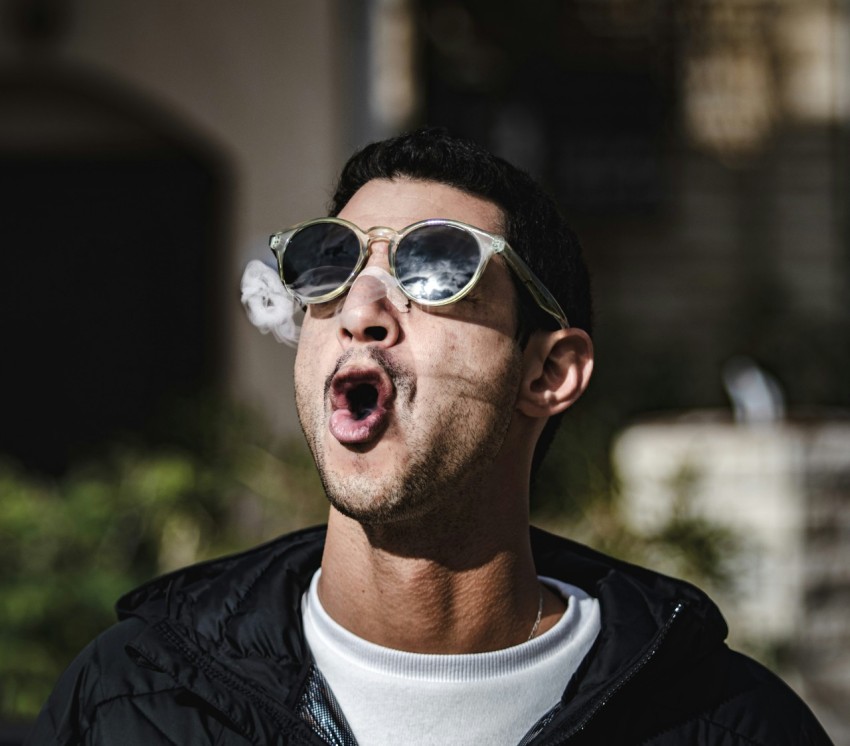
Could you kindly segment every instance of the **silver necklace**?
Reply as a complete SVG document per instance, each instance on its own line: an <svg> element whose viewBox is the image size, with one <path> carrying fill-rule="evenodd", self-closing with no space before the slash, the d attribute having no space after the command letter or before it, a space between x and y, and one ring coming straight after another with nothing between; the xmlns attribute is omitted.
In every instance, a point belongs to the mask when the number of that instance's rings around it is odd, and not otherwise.
<svg viewBox="0 0 850 746"><path fill-rule="evenodd" d="M527 641L531 641L534 637L536 633L541 622L542 617L543 605L543 598L542 587L538 584L539 595L539 599L537 615L529 636Z"/></svg>

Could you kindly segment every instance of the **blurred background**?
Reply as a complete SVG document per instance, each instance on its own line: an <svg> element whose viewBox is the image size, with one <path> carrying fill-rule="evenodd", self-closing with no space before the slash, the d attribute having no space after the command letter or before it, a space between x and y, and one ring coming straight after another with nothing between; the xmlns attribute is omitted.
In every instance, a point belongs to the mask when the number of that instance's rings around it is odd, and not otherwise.
<svg viewBox="0 0 850 746"><path fill-rule="evenodd" d="M269 233L323 213L338 169L355 147L427 122L476 139L533 174L554 194L583 240L595 284L597 366L591 390L568 417L534 488L534 522L621 556L696 581L718 599L732 628L731 641L778 670L815 710L837 744L850 744L850 356L848 151L850 147L850 1L834 0L260 0L241 4L183 0L0 0L0 115L2 408L0 412L0 744L18 743L61 671L94 635L112 622L115 598L153 575L324 520L325 501L299 433L292 400L292 352L249 326L238 300L239 276L249 258L266 258Z"/></svg>

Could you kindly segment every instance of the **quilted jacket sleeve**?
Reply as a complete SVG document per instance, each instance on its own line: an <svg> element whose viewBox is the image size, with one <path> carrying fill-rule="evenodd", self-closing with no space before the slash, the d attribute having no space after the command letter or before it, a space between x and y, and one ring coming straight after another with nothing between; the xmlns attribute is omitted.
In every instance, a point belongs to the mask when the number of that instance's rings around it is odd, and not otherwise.
<svg viewBox="0 0 850 746"><path fill-rule="evenodd" d="M28 746L147 746L151 744L245 744L245 739L237 733L222 733L227 728L199 701L193 698L165 672L146 666L128 654L127 647L145 627L144 622L130 618L110 628L84 649L63 674L45 705L27 742Z"/></svg>
<svg viewBox="0 0 850 746"><path fill-rule="evenodd" d="M106 708L110 709L118 703L130 701L139 689L144 689L151 674L141 670L129 659L124 646L139 633L143 626L139 620L128 620L109 628L83 650L61 676L40 714L27 742L28 746L64 746L112 743L98 728L99 715ZM116 742L129 743L125 738Z"/></svg>
<svg viewBox="0 0 850 746"><path fill-rule="evenodd" d="M35 726L27 742L31 746L69 746L86 743L85 735L91 724L85 712L85 702L96 700L99 675L99 654L97 641L93 641L77 657L62 675L48 700L42 709Z"/></svg>

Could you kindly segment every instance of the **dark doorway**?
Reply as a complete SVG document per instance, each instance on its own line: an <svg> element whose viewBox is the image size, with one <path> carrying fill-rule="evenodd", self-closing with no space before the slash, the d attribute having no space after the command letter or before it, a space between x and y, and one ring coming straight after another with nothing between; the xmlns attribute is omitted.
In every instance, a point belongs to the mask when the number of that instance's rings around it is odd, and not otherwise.
<svg viewBox="0 0 850 746"><path fill-rule="evenodd" d="M0 81L0 193L3 203L0 285L4 309L0 322L3 345L2 426L0 430L0 453L33 470L60 474L76 458L87 454L124 432L145 436L155 415L169 400L190 395L213 384L219 324L214 311L227 209L226 172L217 156L158 112L122 91L82 75L17 73Z"/></svg>

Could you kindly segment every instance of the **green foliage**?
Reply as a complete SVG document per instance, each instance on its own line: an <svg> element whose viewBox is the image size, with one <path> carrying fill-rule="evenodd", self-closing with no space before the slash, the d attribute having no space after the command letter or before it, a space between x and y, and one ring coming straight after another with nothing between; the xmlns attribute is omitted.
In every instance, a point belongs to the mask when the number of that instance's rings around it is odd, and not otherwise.
<svg viewBox="0 0 850 746"><path fill-rule="evenodd" d="M251 443L250 437L264 437L245 416L211 410L204 413L194 409L190 418L171 432L170 443L156 446L118 445L100 459L74 467L62 479L50 480L25 473L9 464L0 465L0 666L0 719L18 720L35 717L61 671L96 634L114 621L113 604L119 596L155 575L203 559L241 549L294 528L323 520L326 505L307 450L301 443L279 442L276 455Z"/></svg>

